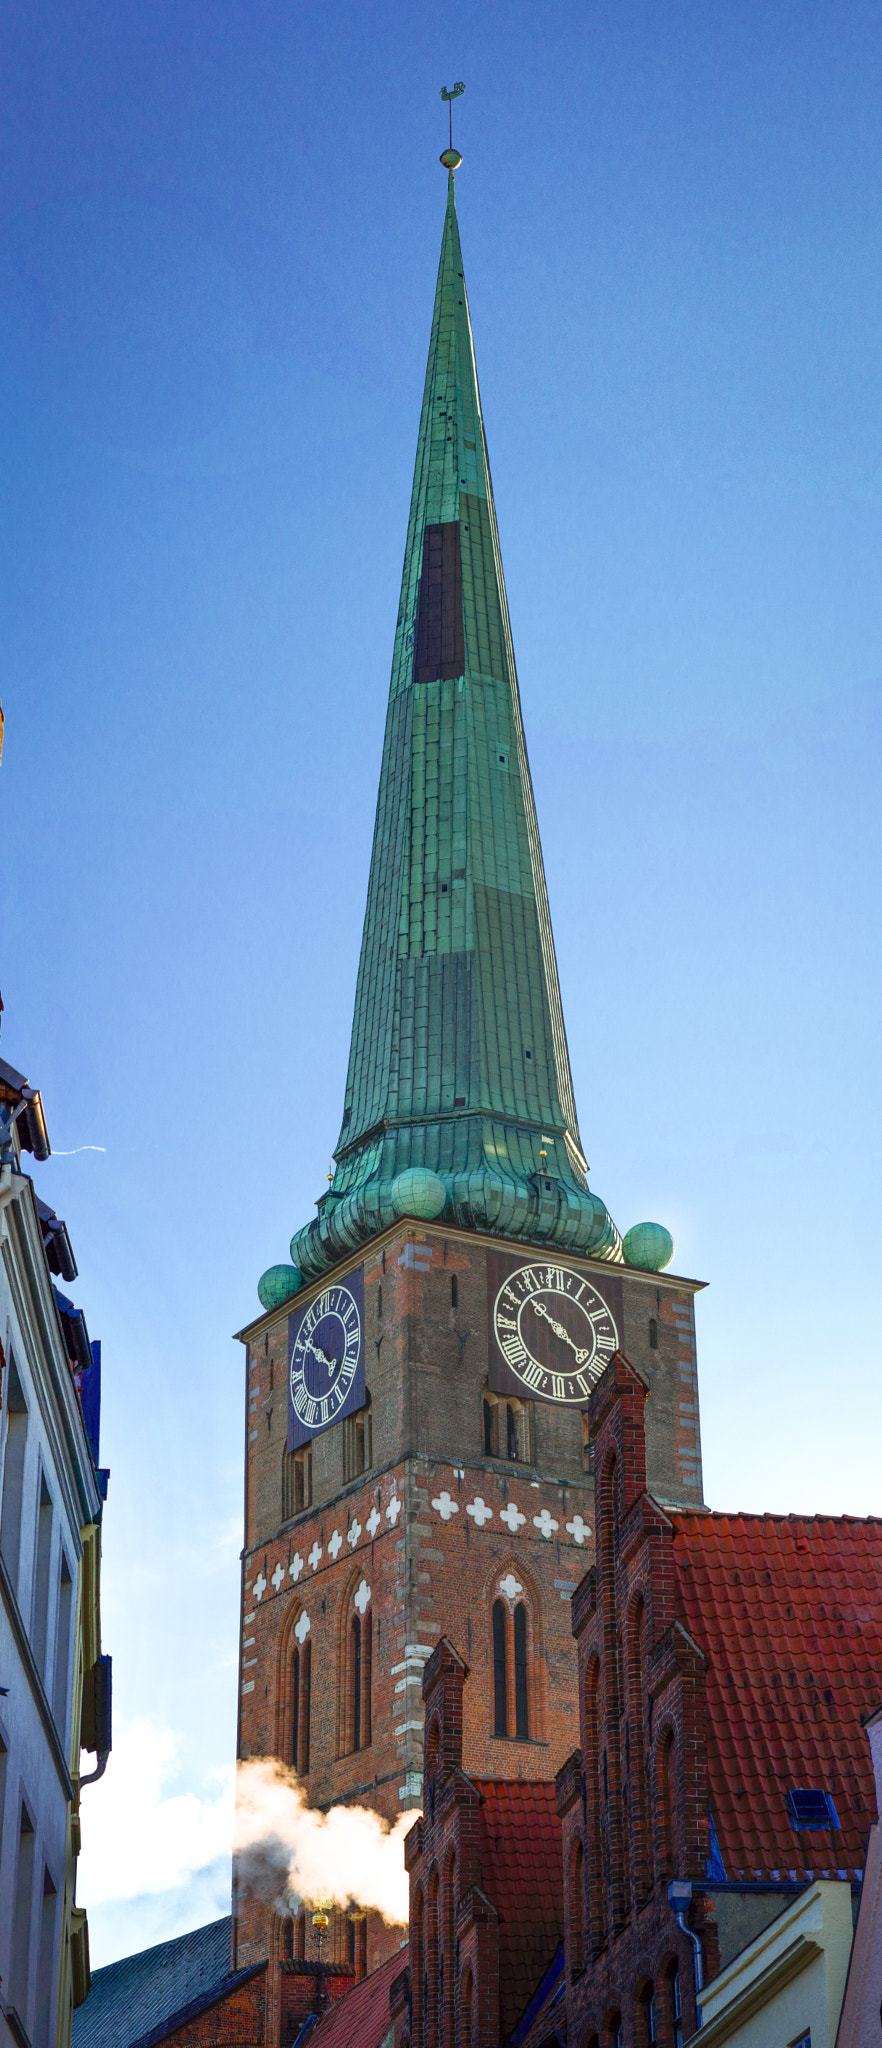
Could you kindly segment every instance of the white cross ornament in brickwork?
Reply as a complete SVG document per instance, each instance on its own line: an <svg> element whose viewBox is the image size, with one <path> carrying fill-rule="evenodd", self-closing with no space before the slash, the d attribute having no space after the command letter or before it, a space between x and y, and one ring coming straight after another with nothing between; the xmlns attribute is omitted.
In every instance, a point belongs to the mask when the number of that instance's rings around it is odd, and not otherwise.
<svg viewBox="0 0 882 2048"><path fill-rule="evenodd" d="M271 1581L277 1593L278 1592L284 1580L285 1572L283 1565L279 1561L272 1575Z"/></svg>
<svg viewBox="0 0 882 2048"><path fill-rule="evenodd" d="M386 1509L386 1517L394 1527L402 1508L403 1503L394 1490Z"/></svg>
<svg viewBox="0 0 882 2048"><path fill-rule="evenodd" d="M477 1527L481 1529L493 1516L493 1510L486 1504L481 1496L477 1496L472 1504L467 1504L466 1511L468 1515L474 1518Z"/></svg>
<svg viewBox="0 0 882 2048"><path fill-rule="evenodd" d="M455 1514L459 1511L458 1503L452 1500L449 1493L445 1488L438 1498L433 1498L432 1505L438 1512L445 1523Z"/></svg>
<svg viewBox="0 0 882 2048"><path fill-rule="evenodd" d="M533 1516L534 1525L545 1539L549 1540L553 1532L557 1530L559 1526L558 1522L551 1517L548 1508L544 1507L539 1516Z"/></svg>
<svg viewBox="0 0 882 2048"><path fill-rule="evenodd" d="M355 1518L349 1528L347 1538L349 1545L354 1549L359 1539L362 1532L362 1528L360 1522Z"/></svg>
<svg viewBox="0 0 882 2048"><path fill-rule="evenodd" d="M322 1556L322 1548L315 1539L307 1560L313 1571L316 1571Z"/></svg>
<svg viewBox="0 0 882 2048"><path fill-rule="evenodd" d="M296 1583L303 1568L303 1558L296 1551L291 1561L288 1568L290 1574Z"/></svg>
<svg viewBox="0 0 882 2048"><path fill-rule="evenodd" d="M304 1610L300 1615L294 1629L294 1633L301 1648L311 1627L309 1616Z"/></svg>
<svg viewBox="0 0 882 2048"><path fill-rule="evenodd" d="M338 1554L342 1546L342 1538L338 1530L335 1529L328 1543L328 1552L335 1561Z"/></svg>
<svg viewBox="0 0 882 2048"><path fill-rule="evenodd" d="M500 1511L500 1518L508 1527L510 1533L515 1534L519 1526L523 1525L526 1520L525 1515L519 1511L514 1501L509 1501Z"/></svg>
<svg viewBox="0 0 882 2048"><path fill-rule="evenodd" d="M510 1602L524 1590L510 1570L503 1579L499 1581L500 1590Z"/></svg>
<svg viewBox="0 0 882 2048"><path fill-rule="evenodd" d="M253 1587L253 1594L259 1602L262 1598L267 1586L266 1580L261 1571L255 1581Z"/></svg>
<svg viewBox="0 0 882 2048"><path fill-rule="evenodd" d="M584 1522L581 1514L577 1513L572 1520L565 1525L567 1531L577 1545L581 1546L591 1534L591 1526Z"/></svg>
<svg viewBox="0 0 882 2048"><path fill-rule="evenodd" d="M371 1590L366 1581L362 1579L354 1596L354 1604L359 1613L363 1617L371 1597Z"/></svg>
<svg viewBox="0 0 882 2048"><path fill-rule="evenodd" d="M372 1541L374 1540L377 1530L381 1523L381 1516L375 1504L367 1520L366 1527Z"/></svg>

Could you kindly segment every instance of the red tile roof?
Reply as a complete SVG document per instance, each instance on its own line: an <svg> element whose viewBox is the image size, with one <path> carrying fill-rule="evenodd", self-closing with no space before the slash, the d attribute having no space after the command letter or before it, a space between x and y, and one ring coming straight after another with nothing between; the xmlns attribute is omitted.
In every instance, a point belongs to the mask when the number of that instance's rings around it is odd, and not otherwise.
<svg viewBox="0 0 882 2048"><path fill-rule="evenodd" d="M480 1808L482 1889L499 1916L500 2039L505 2040L519 2021L538 1988L563 1938L563 1902L561 1828L556 1809L554 1783L475 1779L483 1803Z"/></svg>
<svg viewBox="0 0 882 2048"><path fill-rule="evenodd" d="M333 2004L322 2020L307 2036L309 2048L379 2048L391 2025L389 1998L391 1986L395 1978L408 1964L408 1950L405 1946Z"/></svg>
<svg viewBox="0 0 882 2048"><path fill-rule="evenodd" d="M711 1809L728 1880L750 1881L860 1874L869 1825L877 1813L868 1742L859 1722L878 1706L882 1671L882 1524L880 1519L672 1514L681 1621L707 1658L708 1758ZM818 1788L832 1795L841 1829L796 1832L788 1816L784 1793L798 1787Z"/></svg>

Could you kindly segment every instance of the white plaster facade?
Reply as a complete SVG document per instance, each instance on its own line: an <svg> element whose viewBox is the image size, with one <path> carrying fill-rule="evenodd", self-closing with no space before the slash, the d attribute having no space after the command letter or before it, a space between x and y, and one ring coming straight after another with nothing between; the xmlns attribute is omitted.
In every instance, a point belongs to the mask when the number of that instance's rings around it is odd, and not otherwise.
<svg viewBox="0 0 882 2048"><path fill-rule="evenodd" d="M0 2040L26 2048L63 2048L70 2039L72 2008L89 1986L85 1917L74 1909L75 1859L79 1844L78 1782L84 1680L98 1660L98 1592L101 1498L48 1266L34 1190L7 1125L4 1163L0 1167L0 1341L2 1345L2 1400L0 1404L0 1765Z"/></svg>
<svg viewBox="0 0 882 2048"><path fill-rule="evenodd" d="M854 1933L850 1883L821 1880L812 1883L720 1972L702 1994L702 2028L691 2038L695 2048L787 2048L834 2048Z"/></svg>

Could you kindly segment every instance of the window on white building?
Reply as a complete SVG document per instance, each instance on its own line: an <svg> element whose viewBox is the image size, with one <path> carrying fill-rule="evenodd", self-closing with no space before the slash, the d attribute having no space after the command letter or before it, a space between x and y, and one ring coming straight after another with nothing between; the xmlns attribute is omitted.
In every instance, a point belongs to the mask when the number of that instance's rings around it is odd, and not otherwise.
<svg viewBox="0 0 882 2048"><path fill-rule="evenodd" d="M33 1822L23 1801L20 1810L19 1834L14 1899L9 1995L23 2025L27 2023L32 1904L33 1900L35 1836Z"/></svg>
<svg viewBox="0 0 882 2048"><path fill-rule="evenodd" d="M50 1585L51 1579L53 1525L54 1518L52 1501L45 1477L41 1472L35 1566L33 1585L31 1625L31 1639L36 1663L45 1683L48 1640Z"/></svg>
<svg viewBox="0 0 882 2048"><path fill-rule="evenodd" d="M69 1696L69 1673L73 1604L73 1591L72 1574L62 1549L58 1608L57 1612L53 1696L53 1713L63 1743L66 1748Z"/></svg>
<svg viewBox="0 0 882 2048"><path fill-rule="evenodd" d="M9 1381L5 1453L4 1457L2 1503L0 1507L0 1551L14 1589L18 1593L24 1479L29 1417L26 1402L14 1359L9 1359Z"/></svg>

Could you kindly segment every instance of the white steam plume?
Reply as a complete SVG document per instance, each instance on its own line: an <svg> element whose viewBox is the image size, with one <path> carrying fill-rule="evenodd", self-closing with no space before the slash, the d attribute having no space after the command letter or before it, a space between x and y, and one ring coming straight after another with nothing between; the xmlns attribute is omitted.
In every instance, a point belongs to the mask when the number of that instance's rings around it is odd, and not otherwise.
<svg viewBox="0 0 882 2048"><path fill-rule="evenodd" d="M285 1892L309 1905L328 1903L378 1910L388 1924L407 1925L409 1913L409 1884L403 1856L403 1839L418 1817L412 1810L392 1824L365 1807L338 1805L323 1813L311 1809L296 1774L276 1760L251 1758L238 1766L234 1839L237 1881L241 1889L272 1899Z"/></svg>

